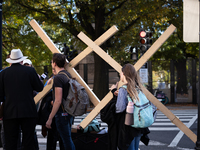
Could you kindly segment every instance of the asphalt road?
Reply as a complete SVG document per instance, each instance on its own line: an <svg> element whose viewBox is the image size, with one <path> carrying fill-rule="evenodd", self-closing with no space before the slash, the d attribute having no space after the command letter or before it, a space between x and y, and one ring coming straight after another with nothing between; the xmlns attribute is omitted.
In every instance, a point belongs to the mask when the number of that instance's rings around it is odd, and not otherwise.
<svg viewBox="0 0 200 150"><path fill-rule="evenodd" d="M195 146L195 143L194 143L181 131L173 124L171 122L166 116L161 113L163 112L158 111L158 113L157 118L155 122L150 128L151 133L149 134L150 140L149 145L147 146L140 142L140 150L193 150ZM177 105L173 106L169 105L171 106L167 106L170 110L173 113L187 126L196 134L197 132L197 106L183 106ZM39 131L40 130L38 127L38 138L40 145L40 150L46 150L46 139L42 138ZM80 122L85 116L81 116L83 117L77 117L75 120L75 125L79 124ZM106 128L108 126L100 120L99 116L97 116L97 120L102 123L101 124L102 128ZM59 146L56 148L59 149Z"/></svg>
<svg viewBox="0 0 200 150"><path fill-rule="evenodd" d="M172 150L176 149L186 150L191 150L195 149L195 143L190 140L192 139L189 138L181 131L179 129L177 130L175 125L170 125L169 123L171 122L167 121L166 122L162 120L164 117L160 111L159 114L157 117L156 121L153 125L153 126L157 123L159 122L161 124L156 127L158 129L152 131L150 127L151 132L149 135L149 136L151 140L149 146L146 146L142 144L140 145L140 149L143 150L168 150L172 149ZM190 130L197 134L197 107L193 106L185 107L187 106L181 107L183 106L179 106L177 107L169 107L169 108L173 114L174 113L186 126L190 128ZM159 116L159 120L158 118ZM171 131L170 129L171 127Z"/></svg>
<svg viewBox="0 0 200 150"><path fill-rule="evenodd" d="M149 145L147 146L140 142L140 150L193 150L195 146L195 143L194 143L178 128L173 124L171 122L166 116L161 113L163 112L158 111L157 119L156 120L154 124L149 128L151 132L149 135L150 139ZM184 106L178 105L170 106L172 105L168 106L167 106L170 110L173 113L188 127L196 134L197 134L197 113L198 111L197 106ZM41 134L41 126L37 126L36 128L40 150L46 150L46 138L43 138ZM74 123L75 121L75 125L78 125L80 122L85 116L84 114L84 116L76 117ZM101 122L100 117L101 116L97 116L97 120L101 123L101 127L104 128L108 127L106 123ZM57 150L59 150L59 146L57 146ZM1 147L0 150L4 150Z"/></svg>

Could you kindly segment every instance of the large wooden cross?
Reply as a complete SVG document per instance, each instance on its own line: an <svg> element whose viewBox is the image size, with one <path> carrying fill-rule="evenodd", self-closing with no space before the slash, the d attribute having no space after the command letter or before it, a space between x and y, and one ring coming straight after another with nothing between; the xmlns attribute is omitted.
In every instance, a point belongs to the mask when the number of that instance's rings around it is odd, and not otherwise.
<svg viewBox="0 0 200 150"><path fill-rule="evenodd" d="M73 76L71 77L76 77L77 81L85 88L90 98L90 99L95 106L95 107L80 124L80 126L84 128L99 114L101 109L113 98L113 95L110 91L100 102L99 100L87 85L82 79L73 67L74 67L85 57L93 51L95 52L110 65L117 71L120 73L121 71L122 66L119 64L99 47L99 46L109 38L115 33L119 30L115 27L117 26L113 26L96 40L94 42L90 39L82 32L79 33L78 36L84 43L88 45L88 47L84 50L67 65L67 71ZM168 109L159 101L144 87L142 87L144 93L151 102L164 114L181 130L182 130L195 144L197 140L197 136L185 125ZM149 49L137 62L134 66L137 72L149 59L160 47L176 29L173 25L170 25L166 31L159 37ZM51 40L35 20L31 20L30 24L47 46L52 52L53 53L60 53L60 52ZM42 92L35 96L34 100L37 103L51 90L52 86L52 84L45 87ZM121 81L119 85L122 85Z"/></svg>

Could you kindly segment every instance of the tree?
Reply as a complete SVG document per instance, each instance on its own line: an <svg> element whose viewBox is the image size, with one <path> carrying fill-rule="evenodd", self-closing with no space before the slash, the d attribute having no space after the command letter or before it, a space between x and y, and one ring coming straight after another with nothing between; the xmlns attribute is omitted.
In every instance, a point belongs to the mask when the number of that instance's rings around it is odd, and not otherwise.
<svg viewBox="0 0 200 150"><path fill-rule="evenodd" d="M189 57L194 59L198 57L198 44L189 44L184 42L183 39L183 4L182 0L178 0L174 1L175 0L170 0L168 4L168 8L169 8L166 13L165 11L166 16L160 20L160 19L157 20L157 24L162 24L162 26L160 27L165 26L171 24L175 25L177 29L176 31L167 41L155 55L154 55L152 60L156 61L156 60L160 59L161 60L168 60L166 61L174 60L174 64L176 68L177 72L177 81L176 92L179 94L188 94L187 83L187 77L186 62ZM160 32L162 31L162 28L159 28L156 26L154 26L157 31ZM164 64L160 63L156 65L160 65L165 69L166 67L166 63Z"/></svg>
<svg viewBox="0 0 200 150"><path fill-rule="evenodd" d="M11 5L17 7L21 9L21 17L29 16L26 18L30 19L34 17L40 24L45 21L45 24L56 27L52 29L60 28L68 32L75 37L77 37L77 34L81 31L85 32L92 40L96 39L101 35L111 26L115 24L119 28L119 32L111 39L104 43L101 47L107 52L114 58L122 64L129 59L127 50L130 45L137 43L139 30L145 21L150 22L156 18L159 17L162 11L165 11L166 7L159 7L164 6L167 2L159 1L142 1L138 0L134 1L128 0L119 0L115 1L111 0L67 0L56 0L52 1L38 0L31 1L27 0L10 0ZM94 53L95 67L94 74L95 72L94 83L94 91L97 96L102 99L108 91L108 83L104 81L108 81L108 66L99 56ZM77 49L84 49L85 45L81 42L73 38L76 43ZM53 38L54 42L58 39ZM63 42L61 38L59 42ZM151 27L152 23L148 26ZM93 22L95 26L93 28Z"/></svg>
<svg viewBox="0 0 200 150"><path fill-rule="evenodd" d="M44 44L42 40L40 40L35 32L29 24L30 20L36 16L40 16L39 15L38 13L28 14L27 13L26 9L22 9L24 8L19 5L16 5L13 0L8 2L7 1L3 3L3 24L2 28L3 50L3 65L4 67L8 65L6 61L5 62L6 57L10 52L12 49L16 49L17 48L21 49L24 55L29 57L33 64L36 68L38 73L40 74L44 72L44 70L43 66L50 65L50 61L52 57L52 53L49 51L48 47ZM38 23L44 28L47 33L55 42L59 49L63 43L60 43L55 40L61 41L61 39L67 43L69 43L68 40L69 39L67 31L59 28L56 26L52 25L50 26L43 21Z"/></svg>
<svg viewBox="0 0 200 150"><path fill-rule="evenodd" d="M87 46L77 38L77 34L82 31L93 40L95 40L113 25L117 25L119 32L103 44L101 48L107 52L117 61L122 65L129 60L129 47L137 45L139 40L139 32L140 28L144 28L148 30L154 30L156 34L153 37L158 38L163 31L172 23L177 27L177 32L165 43L154 57L154 59L164 59L168 60L172 59L176 59L177 63L181 63L188 55L192 56L196 51L196 47L189 44L184 44L182 41L182 17L182 0L170 0L166 1L160 0L155 0L145 1L137 0L133 1L129 0L80 0L48 0L50 1L42 0L11 0L5 3L7 10L11 10L4 18L5 20L9 19L9 31L12 31L13 26L15 29L13 40L13 45L21 47L30 51L32 51L27 54L34 58L40 59L43 64L48 63L43 59L48 59L51 55L47 47L42 42L38 40L37 36L28 24L29 21L34 18L42 26L53 41L58 45L62 43L68 42L76 47L76 49L82 50ZM108 66L99 56L94 53L95 67L94 88L93 90L98 97L102 99L108 91ZM21 24L12 21L21 20ZM20 42L16 38L19 34ZM19 32L22 28L24 32ZM16 16L15 12L19 12Z"/></svg>

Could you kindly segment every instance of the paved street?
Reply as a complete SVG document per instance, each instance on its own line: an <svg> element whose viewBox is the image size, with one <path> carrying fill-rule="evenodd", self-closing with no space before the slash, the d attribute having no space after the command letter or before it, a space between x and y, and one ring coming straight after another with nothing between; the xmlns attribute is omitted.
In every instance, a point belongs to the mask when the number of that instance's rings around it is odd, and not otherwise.
<svg viewBox="0 0 200 150"><path fill-rule="evenodd" d="M189 150L193 150L195 146L195 145L183 132L179 130L179 128L174 125L162 112L158 111L157 119L156 120L153 125L149 128L151 132L149 135L150 139L150 141L149 146L145 146L141 141L140 143L140 150ZM189 128L196 134L197 132L197 106L168 106L169 109ZM41 134L41 126L36 126L36 127L38 139L40 150L46 150L46 138L43 138ZM84 116L77 117L75 118L74 125L78 125L83 118L87 115L82 115ZM101 128L107 128L107 124L103 122L101 122L99 114L96 119L101 123ZM59 146L57 146L57 150L59 150ZM0 150L2 150L2 148L0 148Z"/></svg>
<svg viewBox="0 0 200 150"><path fill-rule="evenodd" d="M141 150L146 149L158 150L163 149L161 150L175 149L190 150L194 149L195 145L191 140L170 121L163 114L159 112L155 123L150 128L151 133L149 135L151 141L148 147L147 147L142 144L140 145ZM171 110L182 122L196 134L197 128L197 109L182 109L178 110Z"/></svg>
<svg viewBox="0 0 200 150"><path fill-rule="evenodd" d="M186 136L184 135L182 131L178 130L180 129L174 125L162 112L158 111L157 119L156 120L154 124L149 128L151 132L149 135L150 139L151 139L148 147L144 145L144 144L140 142L140 150L190 150L194 149L195 144ZM197 106L169 106L168 108L188 127L196 134L197 128ZM40 149L42 150L46 150L46 138L41 137L41 127L37 125L37 130L38 140L40 144ZM74 124L77 125L79 124L81 120L86 116L84 114L83 116L77 117L76 116ZM97 119L101 124L101 128L107 128L107 124L102 122L101 123L100 117L98 114ZM59 150L59 147L56 148Z"/></svg>

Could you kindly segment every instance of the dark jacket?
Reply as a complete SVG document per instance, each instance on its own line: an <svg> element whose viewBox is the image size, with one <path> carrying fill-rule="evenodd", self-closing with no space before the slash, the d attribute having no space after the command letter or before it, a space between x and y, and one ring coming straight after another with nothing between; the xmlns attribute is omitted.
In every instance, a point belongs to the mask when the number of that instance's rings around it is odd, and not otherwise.
<svg viewBox="0 0 200 150"><path fill-rule="evenodd" d="M8 68L3 70L0 74L0 101L3 102L4 100L4 115L3 117L5 121L5 119L24 118L37 117L37 112L35 103L33 97L33 91L37 91L38 92L42 91L43 87L43 85L38 76L34 68L30 67L24 66L18 63L15 64L12 64L10 68L9 66Z"/></svg>
<svg viewBox="0 0 200 150"><path fill-rule="evenodd" d="M117 97L113 94L113 99L101 110L101 120L107 123L108 125L108 149L111 150L117 150L117 146L119 149L120 150L127 150L128 148L135 136L137 136L142 133L143 135L141 139L142 142L146 145L148 145L149 139L147 135L147 134L151 132L147 129L149 128L139 129L137 129L130 126L128 126L124 124L125 120L125 116L126 112L125 111L121 113L115 113L115 106L117 99ZM114 93L117 90L115 89L111 91Z"/></svg>

